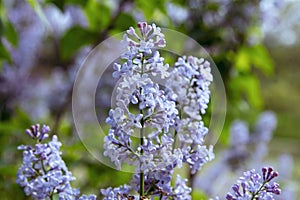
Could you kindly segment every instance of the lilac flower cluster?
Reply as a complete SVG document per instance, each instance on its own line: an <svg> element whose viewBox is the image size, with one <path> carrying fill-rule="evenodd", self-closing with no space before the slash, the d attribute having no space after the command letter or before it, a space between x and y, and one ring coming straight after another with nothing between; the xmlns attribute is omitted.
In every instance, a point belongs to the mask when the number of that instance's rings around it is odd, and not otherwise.
<svg viewBox="0 0 300 200"><path fill-rule="evenodd" d="M35 199L52 199L54 195L58 195L59 200L72 200L76 199L81 200L95 200L97 196L93 195L88 196L84 195L80 196L80 190L72 188L70 182L76 180L68 169L65 163L62 159L60 149L61 144L56 135L53 136L51 141L47 143L40 143L47 138L50 131L49 126L44 125L40 128L40 124L35 124L25 131L29 136L37 141L36 146L24 145L19 146L18 149L23 151L23 162L17 173L17 183L22 187L24 187L24 191L27 196L31 196Z"/></svg>
<svg viewBox="0 0 300 200"><path fill-rule="evenodd" d="M238 183L233 185L232 188L232 192L227 194L226 197L227 200L236 200L243 199L250 200L259 199L272 200L274 199L273 194L278 195L282 192L279 188L279 184L275 182L271 182L274 178L278 176L278 172L274 171L273 168L269 167L269 168L264 167L263 169L262 167L262 177L261 174L255 172L255 170L251 170L246 172L244 172L244 176L240 178Z"/></svg>
<svg viewBox="0 0 300 200"><path fill-rule="evenodd" d="M190 199L191 188L186 186L186 181L179 176L174 187L171 186L172 175L176 167L180 168L184 162L189 165L193 174L203 165L214 158L212 147L207 148L203 144L204 138L208 131L203 122L201 115L205 113L210 96L209 85L213 79L208 61L194 57L180 57L171 71L169 65L164 63L164 59L157 49L165 46L166 42L160 28L154 24L150 25L144 22L138 23L139 34L131 27L124 35L123 42L128 49L121 57L125 60L123 64L115 63L113 77L120 78L116 96L116 108L110 110L109 115L106 121L110 126L109 134L105 137L104 155L109 157L120 171L123 162L137 167L138 174L133 177L132 185L136 185L135 191L139 191L140 196L159 196L163 200L173 196L173 199ZM166 88L162 88L153 80L153 76L157 76L161 79L166 79ZM139 131L140 143L134 142L133 137ZM109 195L105 191L103 195Z"/></svg>

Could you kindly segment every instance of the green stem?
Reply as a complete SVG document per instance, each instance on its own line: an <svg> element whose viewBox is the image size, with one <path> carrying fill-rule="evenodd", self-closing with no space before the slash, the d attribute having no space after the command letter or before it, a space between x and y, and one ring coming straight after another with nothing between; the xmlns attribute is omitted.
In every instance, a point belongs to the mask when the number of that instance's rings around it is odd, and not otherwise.
<svg viewBox="0 0 300 200"><path fill-rule="evenodd" d="M163 194L161 192L159 200L162 200Z"/></svg>
<svg viewBox="0 0 300 200"><path fill-rule="evenodd" d="M142 128L140 130L140 139L141 151L141 155L145 154L144 153L144 151L142 147L143 147L144 141L143 139L144 135L143 130L144 132L144 119L145 121L144 117L143 110L140 110L140 114L142 114L141 124ZM141 168L142 167L142 163L140 163L140 199L142 199L142 197L143 197L145 193L144 188L144 173ZM141 74L140 74L142 78L142 76L144 72L144 60L145 58L143 54L141 61L142 59ZM140 93L142 92L140 87Z"/></svg>
<svg viewBox="0 0 300 200"><path fill-rule="evenodd" d="M174 142L172 148L172 152L173 154L176 146L177 138L177 136L178 132L175 130L174 135ZM182 115L181 108L178 109L179 113L179 118L181 121Z"/></svg>
<svg viewBox="0 0 300 200"><path fill-rule="evenodd" d="M175 148L177 140L177 131L175 130L174 136L174 140L172 148L172 153L174 153Z"/></svg>
<svg viewBox="0 0 300 200"><path fill-rule="evenodd" d="M143 195L144 197L144 174L142 170L141 170L141 166L143 164L140 164L140 168L141 172L140 170L140 199ZM144 151L142 148L143 144L144 144L143 137L144 123L143 119L141 119L141 123L142 127L140 130L140 139L141 151L141 155L143 155ZM141 114L143 113L141 109Z"/></svg>

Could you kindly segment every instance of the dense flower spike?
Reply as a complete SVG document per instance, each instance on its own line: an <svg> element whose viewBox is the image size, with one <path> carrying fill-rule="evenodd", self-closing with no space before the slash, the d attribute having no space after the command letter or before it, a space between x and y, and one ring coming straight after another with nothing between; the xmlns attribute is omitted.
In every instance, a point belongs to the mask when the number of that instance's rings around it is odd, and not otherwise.
<svg viewBox="0 0 300 200"><path fill-rule="evenodd" d="M137 186L134 190L139 191L141 197L155 195L165 199L172 197L176 199L190 199L190 188L186 187L183 180L179 178L174 189L171 185L171 178L175 168L181 167L183 162L189 165L193 174L202 167L202 165L214 158L212 147L207 148L203 144L204 138L209 131L201 120L208 106L210 96L209 85L213 79L209 62L192 56L179 58L172 70L169 69L169 65L164 63L164 60L157 49L165 46L166 42L160 28L154 24L150 25L142 21L138 26L138 32L131 27L124 35L123 42L128 50L121 56L125 62L121 64L115 63L113 77L120 78L116 95L116 108L110 110L109 115L106 121L110 126L109 134L105 137L104 155L109 157L120 171L123 162L137 167L136 170L141 174L136 174L133 179L133 185ZM162 88L152 79L154 75L161 79L166 79L166 85L172 87ZM140 144L135 144L132 139L136 131L140 131Z"/></svg>
<svg viewBox="0 0 300 200"><path fill-rule="evenodd" d="M174 70L170 73L170 77L167 81L169 92L168 94L172 97L178 107L180 114L177 121L177 134L181 144L180 144L183 154L183 162L188 163L191 168L191 173L194 174L202 167L202 165L214 158L213 149L211 145L208 149L203 145L204 138L208 132L208 129L203 124L201 115L204 114L208 106L210 95L209 85L213 79L211 72L210 65L208 61L191 56L187 58L184 56L179 58L175 65Z"/></svg>
<svg viewBox="0 0 300 200"><path fill-rule="evenodd" d="M279 188L279 184L275 182L271 182L274 178L278 176L278 172L274 171L273 168L269 167L268 168L264 167L263 169L262 167L262 177L260 173L256 173L254 169L246 172L245 171L244 176L239 179L238 183L233 185L232 188L232 192L227 194L226 197L227 200L238 200L242 199L249 200L259 199L264 200L272 200L274 199L273 194L278 195L282 192Z"/></svg>
<svg viewBox="0 0 300 200"><path fill-rule="evenodd" d="M84 195L80 197L80 193L79 189L73 189L70 184L70 182L75 180L65 163L62 159L60 149L61 144L55 134L49 143L39 143L47 137L46 135L50 132L49 126L43 125L41 131L39 123L35 125L31 126L31 128L26 130L26 133L31 137L38 140L36 146L22 145L17 148L23 151L23 162L17 173L17 183L22 187L24 187L24 191L27 196L31 196L35 199L52 199L54 194L58 194L59 199L71 199L69 200L77 199L84 200L84 199L93 200L97 199L95 195L90 195L88 196Z"/></svg>

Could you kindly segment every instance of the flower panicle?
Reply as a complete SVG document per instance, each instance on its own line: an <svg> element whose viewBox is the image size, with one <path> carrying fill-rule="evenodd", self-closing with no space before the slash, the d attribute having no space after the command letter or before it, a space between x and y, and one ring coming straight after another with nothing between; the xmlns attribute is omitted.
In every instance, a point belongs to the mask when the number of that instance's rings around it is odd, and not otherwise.
<svg viewBox="0 0 300 200"><path fill-rule="evenodd" d="M61 144L56 135L52 135L52 140L47 143L40 143L46 138L47 138L50 131L50 127L44 124L41 129L39 124L36 124L25 130L26 132L32 139L37 139L36 144L32 146L28 145L22 145L17 148L23 151L23 161L17 172L17 178L16 183L23 187L26 195L30 196L34 199L52 199L54 194L58 195L59 199L96 200L96 195L84 195L80 196L80 190L72 187L70 183L76 179L68 169L61 156L61 152L60 150Z"/></svg>
<svg viewBox="0 0 300 200"><path fill-rule="evenodd" d="M244 172L244 176L240 177L238 183L234 184L231 189L232 189L232 192L227 193L226 198L228 200L234 200L245 199L249 200L260 199L274 199L273 195L280 195L281 191L278 183L272 181L274 178L278 176L278 172L276 171L271 167L264 167L261 169L263 173L256 173L254 169L250 170L251 171Z"/></svg>
<svg viewBox="0 0 300 200"><path fill-rule="evenodd" d="M184 162L189 165L194 175L203 165L214 158L212 146L208 147L204 146L204 138L208 131L201 119L207 108L210 98L209 86L213 79L209 62L202 58L182 56L178 59L173 68L169 68L169 64L165 63L158 50L166 45L165 36L155 24L149 25L145 22L139 22L137 30L131 27L125 32L122 43L126 45L126 51L121 57L124 63L114 63L113 77L120 79L116 92L116 107L110 110L109 115L106 121L110 126L109 134L104 138L104 155L110 158L119 171L124 163L135 166L137 173L132 182L136 187L132 189L139 192L141 196L160 196L164 199L171 197L175 199L190 199L191 189L184 184L186 180L178 178L176 185L172 186L171 178L175 168L180 168ZM140 144L134 146L131 138L135 132L140 132ZM166 80L166 84L163 88L155 82L155 77ZM120 194L115 191L115 196ZM114 190L109 191L106 196Z"/></svg>

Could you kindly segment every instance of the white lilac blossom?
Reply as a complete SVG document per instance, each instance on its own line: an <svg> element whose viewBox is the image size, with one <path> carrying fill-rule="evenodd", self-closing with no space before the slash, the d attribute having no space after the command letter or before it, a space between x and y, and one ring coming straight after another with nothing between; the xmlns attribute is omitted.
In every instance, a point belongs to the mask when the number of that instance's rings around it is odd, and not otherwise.
<svg viewBox="0 0 300 200"><path fill-rule="evenodd" d="M37 142L34 146L24 145L19 146L18 149L23 151L23 162L18 171L16 182L22 187L24 187L24 191L27 196L31 196L35 199L52 199L53 195L57 194L60 200L73 200L77 199L84 200L95 200L97 196L93 195L88 196L84 195L80 197L80 190L72 188L70 183L76 179L68 169L65 163L62 159L60 149L61 144L56 135L53 136L51 141L47 143L40 143L47 138L50 131L49 126L44 125L40 128L40 124L35 124L25 131L29 136L37 141Z"/></svg>
<svg viewBox="0 0 300 200"><path fill-rule="evenodd" d="M244 176L240 177L238 183L233 185L232 188L232 192L228 193L227 192L226 199L229 200L251 200L255 199L268 200L274 200L273 194L274 195L278 195L282 192L279 188L279 184L275 182L271 181L278 176L278 172L274 171L272 167L263 167L262 170L262 174L258 173L256 173L254 169L246 172L244 172Z"/></svg>
<svg viewBox="0 0 300 200"><path fill-rule="evenodd" d="M104 155L109 157L119 171L124 163L135 166L138 173L134 175L132 182L133 188L141 197L158 196L162 199L167 199L171 197L175 199L191 199L190 195L191 189L185 185L186 180L177 177L176 185L172 188L171 179L175 168L180 168L184 162L189 165L193 174L200 169L202 165L214 158L212 146L208 148L202 144L208 131L202 120L202 116L207 109L210 97L209 86L213 79L209 62L195 57L180 57L172 70L164 61L157 49L164 47L166 42L160 28L154 24L150 25L144 22L138 23L139 33L132 26L124 35L122 43L127 46L127 50L121 57L125 62L114 64L113 77L121 79L117 87L116 100L116 107L110 110L109 115L106 121L110 126L110 130L104 140ZM109 189L102 192L107 199L114 198L123 198L125 194L120 194L119 189ZM162 79L166 79L166 84L173 87L163 88L153 81L153 76ZM140 135L140 143L133 142L132 138L138 131ZM175 145L178 139L179 145Z"/></svg>

